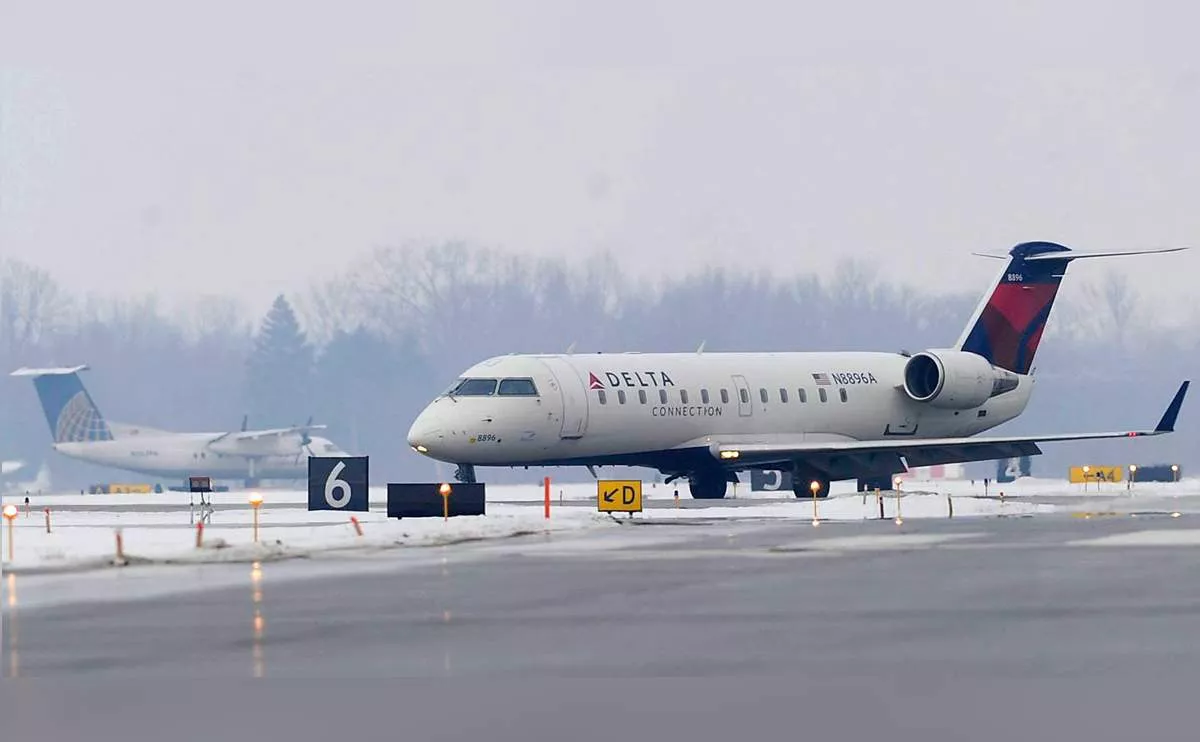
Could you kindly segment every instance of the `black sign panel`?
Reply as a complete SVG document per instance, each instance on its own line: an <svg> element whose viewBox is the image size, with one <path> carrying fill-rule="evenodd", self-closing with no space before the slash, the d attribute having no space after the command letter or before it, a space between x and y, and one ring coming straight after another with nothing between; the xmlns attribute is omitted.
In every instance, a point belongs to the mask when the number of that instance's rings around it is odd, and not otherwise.
<svg viewBox="0 0 1200 742"><path fill-rule="evenodd" d="M369 475L368 457L321 457L313 456L309 458L308 493L308 511L347 511L366 512L369 508Z"/></svg>
<svg viewBox="0 0 1200 742"><path fill-rule="evenodd" d="M195 493L205 493L213 491L210 477L206 476L189 476L189 491Z"/></svg>
<svg viewBox="0 0 1200 742"><path fill-rule="evenodd" d="M1173 470L1171 465L1155 465L1139 466L1131 477L1135 484L1138 482L1174 482L1182 478L1182 468L1177 465Z"/></svg>
<svg viewBox="0 0 1200 742"><path fill-rule="evenodd" d="M485 483L449 483L450 493L444 502L440 489L443 483L388 483L387 488L387 516L393 518L443 517L443 506L447 506L449 516L485 515Z"/></svg>
<svg viewBox="0 0 1200 742"><path fill-rule="evenodd" d="M792 477L791 472L785 471L750 470L751 491L783 491L788 492L792 491Z"/></svg>

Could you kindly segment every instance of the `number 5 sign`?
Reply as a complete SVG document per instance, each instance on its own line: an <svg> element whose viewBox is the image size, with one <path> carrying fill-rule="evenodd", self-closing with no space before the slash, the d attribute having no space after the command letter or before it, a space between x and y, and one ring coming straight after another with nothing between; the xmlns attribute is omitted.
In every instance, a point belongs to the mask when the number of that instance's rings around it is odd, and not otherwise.
<svg viewBox="0 0 1200 742"><path fill-rule="evenodd" d="M366 512L369 504L368 491L368 457L326 457L310 456L309 461L308 488L308 511L336 510Z"/></svg>

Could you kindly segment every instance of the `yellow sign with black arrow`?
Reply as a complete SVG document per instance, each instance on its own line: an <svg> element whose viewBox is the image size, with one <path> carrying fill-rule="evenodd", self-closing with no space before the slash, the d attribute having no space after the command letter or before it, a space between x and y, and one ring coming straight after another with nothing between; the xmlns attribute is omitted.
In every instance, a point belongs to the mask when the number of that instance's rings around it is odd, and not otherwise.
<svg viewBox="0 0 1200 742"><path fill-rule="evenodd" d="M597 489L598 507L599 512L642 512L642 482L638 480L599 480Z"/></svg>

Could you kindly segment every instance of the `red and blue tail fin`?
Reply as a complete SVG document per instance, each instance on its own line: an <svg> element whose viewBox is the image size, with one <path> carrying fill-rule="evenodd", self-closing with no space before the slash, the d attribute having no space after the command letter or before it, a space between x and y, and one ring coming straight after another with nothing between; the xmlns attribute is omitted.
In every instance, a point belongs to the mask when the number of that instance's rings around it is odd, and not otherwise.
<svg viewBox="0 0 1200 742"><path fill-rule="evenodd" d="M1141 251L1101 252L1077 252L1057 243L1036 241L1019 244L1010 250L1008 263L975 311L957 344L957 349L978 354L994 365L1021 374L1028 374L1032 364L1060 284L1070 261L1082 258L1173 252L1186 248L1172 248Z"/></svg>

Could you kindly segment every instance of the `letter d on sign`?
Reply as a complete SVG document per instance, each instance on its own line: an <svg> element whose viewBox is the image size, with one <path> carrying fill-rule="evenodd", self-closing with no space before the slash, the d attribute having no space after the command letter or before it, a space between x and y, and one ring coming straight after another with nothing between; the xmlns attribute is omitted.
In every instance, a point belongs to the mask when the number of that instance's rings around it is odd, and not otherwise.
<svg viewBox="0 0 1200 742"><path fill-rule="evenodd" d="M366 512L369 506L368 487L368 457L329 457L309 456L308 511L347 511Z"/></svg>

